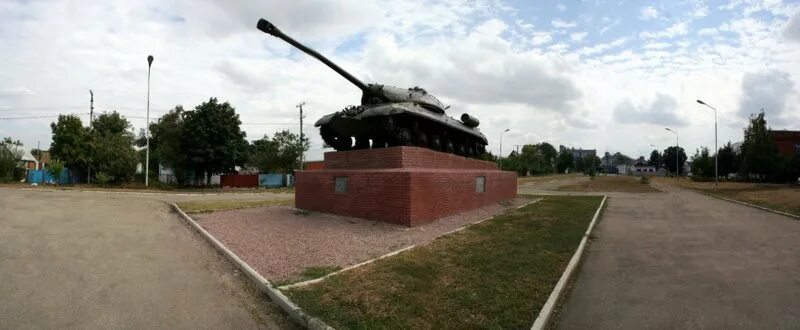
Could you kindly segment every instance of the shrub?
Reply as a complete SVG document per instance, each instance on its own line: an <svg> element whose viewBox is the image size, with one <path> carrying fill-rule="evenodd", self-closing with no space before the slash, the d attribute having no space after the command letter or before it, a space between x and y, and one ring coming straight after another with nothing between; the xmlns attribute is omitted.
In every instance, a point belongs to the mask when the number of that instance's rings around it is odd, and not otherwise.
<svg viewBox="0 0 800 330"><path fill-rule="evenodd" d="M96 183L102 187L106 187L108 183L113 180L113 176L110 175L105 172L101 171L95 174L95 179Z"/></svg>
<svg viewBox="0 0 800 330"><path fill-rule="evenodd" d="M65 166L64 162L57 159L54 159L47 163L47 170L53 177L57 185L61 183L60 182L61 175L65 167Z"/></svg>

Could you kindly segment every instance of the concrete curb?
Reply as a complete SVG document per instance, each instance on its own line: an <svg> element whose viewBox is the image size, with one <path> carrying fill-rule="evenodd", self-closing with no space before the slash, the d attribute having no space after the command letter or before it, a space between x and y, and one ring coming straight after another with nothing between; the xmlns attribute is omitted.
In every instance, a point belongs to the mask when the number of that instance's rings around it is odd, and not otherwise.
<svg viewBox="0 0 800 330"><path fill-rule="evenodd" d="M309 329L333 329L318 318L312 317L305 313L278 290L273 287L271 283L215 238L184 212L174 203L168 203L178 214L217 249L239 268L243 272L250 278L252 282L274 302L280 306L295 321L300 325Z"/></svg>
<svg viewBox="0 0 800 330"><path fill-rule="evenodd" d="M555 307L557 303L564 291L565 287L580 261L586 246L588 238L592 231L596 223L606 201L608 195L604 195L604 197L596 211L592 220L579 245L550 295L540 311L531 328L533 330L540 330L545 328L549 322Z"/></svg>
<svg viewBox="0 0 800 330"><path fill-rule="evenodd" d="M755 208L759 209L773 213L790 217L794 219L800 220L800 216L780 211L749 203L737 200L719 196L715 196L715 195L695 190L693 190L707 196L723 200L730 202Z"/></svg>
<svg viewBox="0 0 800 330"><path fill-rule="evenodd" d="M463 226L447 232L419 244L414 244L392 252L383 255L345 268L318 278L296 283L285 285L277 288L283 290L294 288L301 287L320 282L330 277L346 271L354 269L374 262L378 260L393 256L416 247L427 245L437 239L464 229L488 220L493 218L496 216L492 216L467 224ZM530 205L535 204L543 199L539 198L515 208L513 209L518 209ZM507 210L500 214L505 214L508 210Z"/></svg>

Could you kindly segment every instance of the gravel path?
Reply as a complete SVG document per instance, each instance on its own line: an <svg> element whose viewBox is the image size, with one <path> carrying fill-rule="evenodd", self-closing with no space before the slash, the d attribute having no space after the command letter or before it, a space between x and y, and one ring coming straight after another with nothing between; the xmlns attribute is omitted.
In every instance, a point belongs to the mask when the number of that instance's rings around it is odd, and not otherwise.
<svg viewBox="0 0 800 330"><path fill-rule="evenodd" d="M385 223L321 213L301 213L288 206L275 206L192 215L195 220L246 262L271 281L279 282L297 278L308 267L334 266L345 267L415 244L424 242L467 224L500 214L509 209L528 203L529 199L519 197L509 202L492 205L440 219L432 223L412 228Z"/></svg>

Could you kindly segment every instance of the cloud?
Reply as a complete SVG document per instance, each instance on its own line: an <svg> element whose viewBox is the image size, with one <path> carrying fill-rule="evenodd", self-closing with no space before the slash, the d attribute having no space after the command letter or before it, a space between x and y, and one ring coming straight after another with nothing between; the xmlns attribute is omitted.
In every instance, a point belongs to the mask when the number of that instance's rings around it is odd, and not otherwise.
<svg viewBox="0 0 800 330"><path fill-rule="evenodd" d="M546 32L535 32L533 37L532 40L532 45L537 46L549 43L552 41L552 37L550 33Z"/></svg>
<svg viewBox="0 0 800 330"><path fill-rule="evenodd" d="M646 106L636 105L628 99L618 104L614 109L613 115L615 120L620 123L629 124L648 124L674 126L684 126L688 124L676 114L678 104L674 97L659 93L653 102Z"/></svg>
<svg viewBox="0 0 800 330"><path fill-rule="evenodd" d="M583 40L588 34L587 32L576 32L570 34L570 39L573 41L578 42Z"/></svg>
<svg viewBox="0 0 800 330"><path fill-rule="evenodd" d="M566 6L562 4L558 4L557 7L558 10L562 12L564 12L567 8Z"/></svg>
<svg viewBox="0 0 800 330"><path fill-rule="evenodd" d="M787 23L783 31L783 35L786 39L791 41L800 43L800 9L797 9Z"/></svg>
<svg viewBox="0 0 800 330"><path fill-rule="evenodd" d="M640 33L640 37L647 39L660 38L674 38L674 37L687 35L689 32L689 23L684 21L685 22L679 22L672 25L666 29L661 31L653 32L648 31L644 31Z"/></svg>
<svg viewBox="0 0 800 330"><path fill-rule="evenodd" d="M762 108L768 116L768 120L778 123L782 123L787 115L796 108L795 103L789 101L794 89L794 83L790 75L786 72L775 70L767 70L769 71L749 72L744 74L742 80L742 96L739 106L739 113L742 118L748 118L752 113L758 113ZM791 103L791 107L786 106Z"/></svg>
<svg viewBox="0 0 800 330"><path fill-rule="evenodd" d="M646 6L648 7L645 7L640 10L640 14L638 18L641 20L651 20L658 19L660 16L660 12L655 8L651 6Z"/></svg>
<svg viewBox="0 0 800 330"><path fill-rule="evenodd" d="M560 19L556 19L551 21L551 25L555 28L562 29L566 29L573 28L577 26L578 25L574 22L565 21Z"/></svg>

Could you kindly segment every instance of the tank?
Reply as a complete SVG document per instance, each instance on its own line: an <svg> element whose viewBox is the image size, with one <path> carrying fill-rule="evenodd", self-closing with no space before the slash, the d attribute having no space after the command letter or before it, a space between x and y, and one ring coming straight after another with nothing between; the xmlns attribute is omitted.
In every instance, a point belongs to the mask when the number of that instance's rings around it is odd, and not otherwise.
<svg viewBox="0 0 800 330"><path fill-rule="evenodd" d="M259 30L283 40L307 54L317 59L339 74L362 91L360 105L346 107L340 111L323 116L314 125L320 129L321 137L327 145L338 151L357 149L382 148L389 146L417 146L468 157L478 157L484 153L488 141L478 128L479 120L465 113L459 120L446 115L447 108L437 98L421 87L401 88L377 84L365 84L328 59L285 34L267 20L260 19L256 25Z"/></svg>

